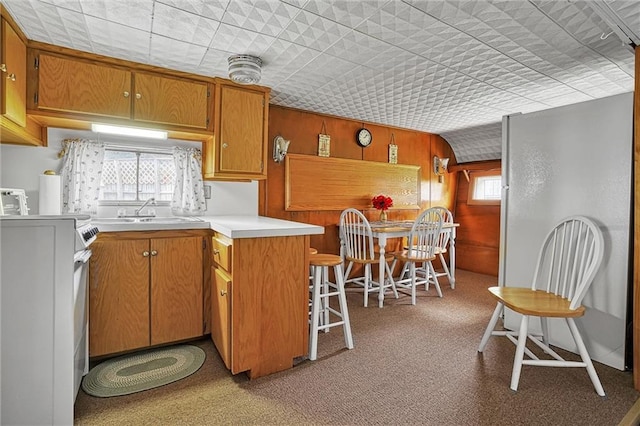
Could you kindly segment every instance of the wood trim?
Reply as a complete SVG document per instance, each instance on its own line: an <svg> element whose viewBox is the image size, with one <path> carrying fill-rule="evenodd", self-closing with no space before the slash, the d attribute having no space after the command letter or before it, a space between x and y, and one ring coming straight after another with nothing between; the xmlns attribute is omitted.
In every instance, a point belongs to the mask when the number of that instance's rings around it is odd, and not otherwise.
<svg viewBox="0 0 640 426"><path fill-rule="evenodd" d="M635 389L640 391L640 311L640 272L640 198L638 195L640 192L640 47L635 47L635 79L634 102L634 140L633 144L634 158L634 197L633 236L634 240L633 251L633 347L633 379Z"/></svg>
<svg viewBox="0 0 640 426"><path fill-rule="evenodd" d="M28 44L28 40L24 33L14 19L10 14L4 5L0 4L0 16L8 22L9 24L17 34L20 39L27 45Z"/></svg>
<svg viewBox="0 0 640 426"><path fill-rule="evenodd" d="M211 229L204 228L202 229L178 229L160 230L138 231L101 232L97 236L97 241L102 241L132 239L144 239L163 238L186 237L198 236L209 237L214 234Z"/></svg>
<svg viewBox="0 0 640 426"><path fill-rule="evenodd" d="M462 171L487 171L501 168L501 160L489 160L485 161L482 161L463 163L448 167L448 170L450 173Z"/></svg>
<svg viewBox="0 0 640 426"><path fill-rule="evenodd" d="M379 193L392 197L394 204L393 209L420 209L420 188L421 178L419 166L387 163L339 158L328 158L306 155L290 154L286 156L285 173L285 210L290 211L306 211L341 210L351 207L359 209L372 209L371 198Z"/></svg>

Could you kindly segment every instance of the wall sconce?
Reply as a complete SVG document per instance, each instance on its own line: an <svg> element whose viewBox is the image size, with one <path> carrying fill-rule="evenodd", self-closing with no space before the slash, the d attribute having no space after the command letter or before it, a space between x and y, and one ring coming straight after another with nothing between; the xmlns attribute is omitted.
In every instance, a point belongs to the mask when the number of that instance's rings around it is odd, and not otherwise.
<svg viewBox="0 0 640 426"><path fill-rule="evenodd" d="M289 140L285 140L282 136L277 136L274 138L273 151L273 158L276 163L279 163L283 161L287 153L290 142Z"/></svg>
<svg viewBox="0 0 640 426"><path fill-rule="evenodd" d="M438 182L441 183L443 182L443 177L444 175L447 171L448 166L449 158L439 158L438 156L434 156L433 167L434 172L437 177L438 175Z"/></svg>

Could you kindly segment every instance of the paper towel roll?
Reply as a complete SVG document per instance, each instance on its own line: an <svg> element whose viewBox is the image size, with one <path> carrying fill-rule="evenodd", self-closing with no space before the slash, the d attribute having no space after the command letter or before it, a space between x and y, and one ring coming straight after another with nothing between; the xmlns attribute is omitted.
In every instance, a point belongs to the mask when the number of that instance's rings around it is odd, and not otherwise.
<svg viewBox="0 0 640 426"><path fill-rule="evenodd" d="M39 215L61 215L61 177L58 175L39 175Z"/></svg>

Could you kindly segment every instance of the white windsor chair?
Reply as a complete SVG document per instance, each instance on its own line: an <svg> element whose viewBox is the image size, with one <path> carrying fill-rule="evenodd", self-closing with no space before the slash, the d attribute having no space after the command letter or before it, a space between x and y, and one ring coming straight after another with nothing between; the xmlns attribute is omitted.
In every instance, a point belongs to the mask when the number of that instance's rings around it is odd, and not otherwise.
<svg viewBox="0 0 640 426"><path fill-rule="evenodd" d="M490 336L505 336L517 345L513 366L510 389L517 391L522 365L550 367L585 367L598 395L606 396L575 322L574 318L584 316L585 308L581 303L591 284L603 258L603 234L594 222L582 216L573 216L562 221L549 232L541 249L530 288L508 287L490 287L489 291L498 302L480 343L478 351L483 353ZM550 348L548 318L564 318L575 342L582 361L567 361ZM493 330L505 306L522 315L519 331ZM553 359L540 359L526 347L527 337ZM531 317L539 317L541 321L542 335L535 335L529 332L529 322ZM525 353L530 359L524 359Z"/></svg>
<svg viewBox="0 0 640 426"><path fill-rule="evenodd" d="M409 272L409 277L404 279L404 273L396 283L397 287L411 290L411 301L414 306L416 303L416 286L423 283L428 290L429 283L433 283L440 298L442 294L432 262L436 257L436 253L442 229L442 217L437 209L433 208L424 211L417 217L407 238L407 247L401 252L393 253L395 258L392 268L398 260L405 262L404 270L408 264ZM419 276L417 264L421 264L425 272L423 276Z"/></svg>
<svg viewBox="0 0 640 426"><path fill-rule="evenodd" d="M368 299L369 293L375 293L380 291L380 284L384 288L391 288L395 297L398 298L398 294L396 288L388 262L394 259L392 254L385 254L386 279L382 284L378 281L374 280L372 276L372 265L379 264L380 258L379 253L374 250L375 245L370 223L361 212L350 207L342 212L340 218L340 237L342 246L344 250L344 258L347 263L347 267L345 271L345 284L353 284L364 287L364 306L368 307ZM355 264L362 265L365 275L348 278Z"/></svg>

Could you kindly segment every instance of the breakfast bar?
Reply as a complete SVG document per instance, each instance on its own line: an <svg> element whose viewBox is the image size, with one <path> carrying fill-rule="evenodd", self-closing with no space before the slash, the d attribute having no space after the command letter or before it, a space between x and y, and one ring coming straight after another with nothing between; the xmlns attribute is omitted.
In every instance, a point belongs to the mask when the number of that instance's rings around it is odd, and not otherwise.
<svg viewBox="0 0 640 426"><path fill-rule="evenodd" d="M209 222L213 231L212 246L211 337L226 366L235 374L246 371L250 379L291 368L294 358L306 355L308 348L308 275L310 235L324 233L324 227L258 216L216 216L202 219Z"/></svg>

